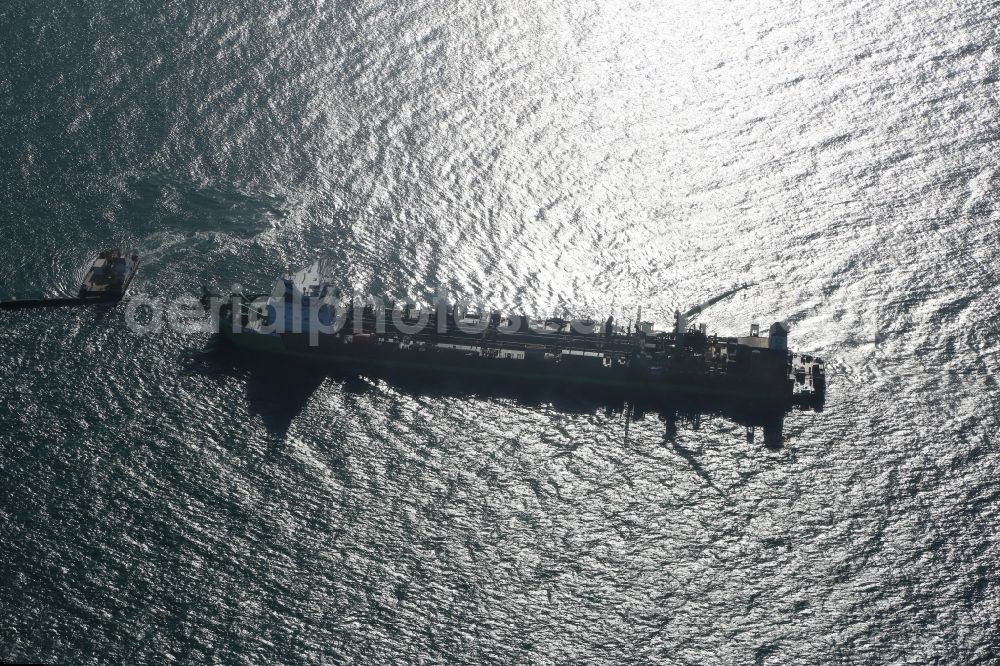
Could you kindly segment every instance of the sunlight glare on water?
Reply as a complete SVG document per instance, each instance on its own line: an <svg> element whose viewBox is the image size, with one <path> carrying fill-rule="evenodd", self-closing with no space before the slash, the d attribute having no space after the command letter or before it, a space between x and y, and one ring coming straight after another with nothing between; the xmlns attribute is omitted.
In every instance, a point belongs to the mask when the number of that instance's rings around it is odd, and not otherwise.
<svg viewBox="0 0 1000 666"><path fill-rule="evenodd" d="M120 307L4 313L0 400L0 517L7 543L0 594L0 661L431 662L813 663L834 661L987 663L996 652L997 473L997 104L997 7L971 2L575 2L25 2L0 7L0 223L7 245L3 297L72 293L97 251L116 242L134 245L143 258L133 295L157 298L197 294L202 284L267 291L276 275L328 256L351 287L425 298L439 285L494 306L628 320L638 310L667 327L674 312L746 280L759 286L702 314L711 331L744 336L753 322L790 321L792 347L827 359L831 381L825 411L788 413L777 449L748 438L744 424L724 413L626 418L620 406L415 389L368 377L314 376L222 354L208 334L130 334Z"/></svg>

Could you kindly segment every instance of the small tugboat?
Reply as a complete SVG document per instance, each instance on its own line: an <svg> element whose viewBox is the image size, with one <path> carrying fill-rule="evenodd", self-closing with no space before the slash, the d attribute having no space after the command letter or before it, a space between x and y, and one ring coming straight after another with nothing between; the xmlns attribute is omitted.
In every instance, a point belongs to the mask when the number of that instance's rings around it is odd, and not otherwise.
<svg viewBox="0 0 1000 666"><path fill-rule="evenodd" d="M118 249L110 249L102 252L95 261L83 280L79 293L79 298L89 300L111 301L120 300L126 291L138 267L139 257L136 253L126 254Z"/></svg>
<svg viewBox="0 0 1000 666"><path fill-rule="evenodd" d="M25 299L16 299L0 301L0 310L18 310L86 305L98 303L111 303L119 301L124 295L137 269L139 261L138 255L134 253L126 254L117 249L110 249L102 252L94 262L85 277L77 297L68 297Z"/></svg>

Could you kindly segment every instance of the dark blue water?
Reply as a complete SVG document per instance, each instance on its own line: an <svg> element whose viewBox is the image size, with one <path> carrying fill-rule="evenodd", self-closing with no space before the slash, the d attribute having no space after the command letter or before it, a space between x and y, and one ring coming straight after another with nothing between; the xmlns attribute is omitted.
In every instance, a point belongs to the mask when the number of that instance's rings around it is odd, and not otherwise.
<svg viewBox="0 0 1000 666"><path fill-rule="evenodd" d="M0 330L0 660L63 662L466 662L858 663L991 662L998 652L998 445L997 182L999 10L989 3L768 2L749 5L596 2L34 2L0 4L0 217L3 295L71 294L98 250L132 244L144 259L132 293L151 298L197 293L201 284L267 289L274 276L326 255L358 290L424 296L430 284L537 313L644 314L666 326L673 312L746 279L761 285L701 316L719 334L742 334L752 322L791 321L791 346L828 359L831 385L825 412L788 414L777 449L749 439L740 420L718 412L686 417L669 429L655 413L631 421L615 406L413 389L380 379L309 376L220 354L206 333L129 333L125 307L5 313Z"/></svg>

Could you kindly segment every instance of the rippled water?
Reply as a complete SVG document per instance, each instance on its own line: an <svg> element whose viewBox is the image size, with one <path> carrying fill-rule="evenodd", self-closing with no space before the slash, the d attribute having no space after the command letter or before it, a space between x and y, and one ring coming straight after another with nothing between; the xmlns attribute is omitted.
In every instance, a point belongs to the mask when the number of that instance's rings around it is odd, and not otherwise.
<svg viewBox="0 0 1000 666"><path fill-rule="evenodd" d="M5 313L0 334L6 360L0 367L0 660L249 662L440 661L740 663L991 661L998 652L997 441L997 122L999 9L984 2L822 3L504 2L15 2L0 5L0 220L5 239L4 295L59 294L73 290L96 251L116 242L134 243L144 258L133 292L156 298L196 292L201 284L266 288L276 274L331 255L358 289L422 295L429 284L538 312L644 313L666 325L672 312L745 279L761 286L702 315L713 331L731 334L787 317L792 346L829 359L831 388L824 413L789 413L779 450L749 441L739 420L712 413L682 419L671 434L656 413L630 421L614 406L413 389L372 378L312 377L220 354L208 334L131 335L123 308Z"/></svg>

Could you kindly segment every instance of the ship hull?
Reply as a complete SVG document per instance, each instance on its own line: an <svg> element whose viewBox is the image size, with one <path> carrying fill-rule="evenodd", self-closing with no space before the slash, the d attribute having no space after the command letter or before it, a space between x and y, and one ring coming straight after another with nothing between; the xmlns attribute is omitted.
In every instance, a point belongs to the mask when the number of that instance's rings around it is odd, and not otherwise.
<svg viewBox="0 0 1000 666"><path fill-rule="evenodd" d="M253 332L235 332L225 326L221 336L227 344L244 352L291 360L311 368L319 367L359 370L370 368L386 373L402 373L409 377L437 378L460 377L519 384L571 386L578 390L591 388L646 397L699 396L773 404L790 404L801 401L794 396L791 383L758 382L727 376L715 377L692 373L666 373L652 376L648 368L604 367L593 359L576 362L522 359L486 358L477 355L433 350L408 350L380 344L366 345L350 344L335 336L320 336L318 344L310 345L308 334L267 335Z"/></svg>

